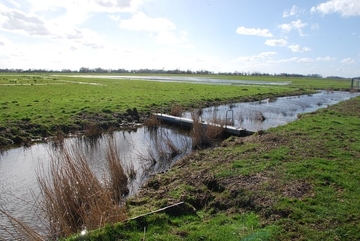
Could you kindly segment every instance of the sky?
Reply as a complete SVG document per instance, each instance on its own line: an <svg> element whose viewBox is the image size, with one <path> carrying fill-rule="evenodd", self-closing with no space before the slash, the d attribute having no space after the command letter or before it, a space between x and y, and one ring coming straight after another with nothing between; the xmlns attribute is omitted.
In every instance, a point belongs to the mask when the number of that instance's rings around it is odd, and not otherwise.
<svg viewBox="0 0 360 241"><path fill-rule="evenodd" d="M82 67L112 69L156 69L207 70L217 72L257 72L273 74L286 73L307 74L319 74L325 77L329 76L356 77L360 76L360 0L188 0L0 0L0 68L21 69L78 70Z"/></svg>

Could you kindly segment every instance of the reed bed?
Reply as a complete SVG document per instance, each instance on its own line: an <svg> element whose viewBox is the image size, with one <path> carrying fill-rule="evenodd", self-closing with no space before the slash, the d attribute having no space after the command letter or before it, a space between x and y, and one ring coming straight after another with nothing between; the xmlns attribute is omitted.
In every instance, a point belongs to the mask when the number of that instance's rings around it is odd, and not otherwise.
<svg viewBox="0 0 360 241"><path fill-rule="evenodd" d="M3 230L14 240L24 240L39 241L46 240L44 236L40 234L27 224L16 218L10 215L6 212L0 208L0 213L7 217L13 229L9 229L11 228Z"/></svg>
<svg viewBox="0 0 360 241"><path fill-rule="evenodd" d="M160 125L161 124L157 117L154 115L149 116L147 119L144 120L144 125L150 130L156 130Z"/></svg>
<svg viewBox="0 0 360 241"><path fill-rule="evenodd" d="M202 123L200 117L197 112L192 112L191 115L193 121L193 125L190 134L192 141L192 145L193 149L199 149L211 147L214 143L222 138L224 134L224 127L226 123L227 122L219 118L215 115L213 117L209 122L213 124L214 125L208 125L205 127Z"/></svg>
<svg viewBox="0 0 360 241"><path fill-rule="evenodd" d="M126 207L123 197L129 192L127 188L128 180L121 163L116 147L116 143L110 139L107 148L106 153L107 158L108 176L104 176L104 180L99 180L90 168L84 154L80 152L76 146L61 146L59 155L53 155L47 168L40 166L37 175L37 179L40 190L40 195L35 204L39 206L39 210L38 218L42 220L46 230L44 234L40 234L31 227L0 209L0 213L4 214L9 220L13 227L13 231L8 232L10 236L17 240L55 240L86 230L96 229L105 225L126 220L128 216Z"/></svg>
<svg viewBox="0 0 360 241"><path fill-rule="evenodd" d="M86 124L84 130L84 136L85 136L89 138L97 138L101 136L103 132L102 128L98 125L95 123L88 123L90 124Z"/></svg>
<svg viewBox="0 0 360 241"><path fill-rule="evenodd" d="M181 117L183 112L183 110L182 106L178 105L173 105L175 106L172 106L170 111L170 115Z"/></svg>
<svg viewBox="0 0 360 241"><path fill-rule="evenodd" d="M107 160L109 177L108 178L106 184L110 190L111 190L113 195L113 199L118 203L120 203L122 199L122 197L127 195L129 193L128 184L128 178L122 166L122 164L116 147L116 143L115 141L111 139L108 143L106 154Z"/></svg>

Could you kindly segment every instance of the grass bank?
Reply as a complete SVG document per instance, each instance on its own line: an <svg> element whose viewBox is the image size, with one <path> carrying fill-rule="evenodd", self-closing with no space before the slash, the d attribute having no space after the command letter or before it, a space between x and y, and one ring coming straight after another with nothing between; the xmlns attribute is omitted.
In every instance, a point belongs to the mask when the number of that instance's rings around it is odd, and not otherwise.
<svg viewBox="0 0 360 241"><path fill-rule="evenodd" d="M240 240L359 240L360 207L360 147L360 97L315 112L303 115L297 121L247 138L232 137L223 142L220 147L195 152L180 162L167 173L159 174L147 183L138 196L127 201L131 216L137 216L182 201L188 205L179 213L161 213L151 214L135 220L107 226L103 229L93 231L84 236L73 237L68 240Z"/></svg>
<svg viewBox="0 0 360 241"><path fill-rule="evenodd" d="M79 76L53 75L44 74L40 75L6 74L0 74L0 81L0 146L29 143L34 139L39 139L50 136L96 128L103 132L112 127L118 128L126 126L134 122L142 123L144 118L153 111L168 112L173 105L179 105L187 109L203 107L231 102L260 100L268 97L281 96L309 92L309 89L299 89L298 85L277 86L269 85L262 85L234 86L181 83L173 83L133 80L126 79L118 80L105 77L97 78L83 78ZM340 88L345 88L349 85L344 81L339 84L335 79L333 84ZM314 86L322 86L322 81L313 81Z"/></svg>

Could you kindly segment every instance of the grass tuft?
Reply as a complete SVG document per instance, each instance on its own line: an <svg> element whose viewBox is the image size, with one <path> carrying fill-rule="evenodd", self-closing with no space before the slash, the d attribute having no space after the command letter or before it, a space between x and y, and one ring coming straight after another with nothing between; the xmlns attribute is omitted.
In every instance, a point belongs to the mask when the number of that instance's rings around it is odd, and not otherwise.
<svg viewBox="0 0 360 241"><path fill-rule="evenodd" d="M37 176L42 198L39 204L42 212L46 221L48 238L55 239L68 236L84 229L95 229L103 226L107 223L113 223L125 220L127 217L127 211L124 205L120 205L124 191L124 187L127 183L127 179L122 168L116 152L112 143L108 145L107 157L109 176L108 180L103 184L91 170L84 155L78 151L75 146L67 147L62 147L60 156L52 158L48 176L43 166Z"/></svg>

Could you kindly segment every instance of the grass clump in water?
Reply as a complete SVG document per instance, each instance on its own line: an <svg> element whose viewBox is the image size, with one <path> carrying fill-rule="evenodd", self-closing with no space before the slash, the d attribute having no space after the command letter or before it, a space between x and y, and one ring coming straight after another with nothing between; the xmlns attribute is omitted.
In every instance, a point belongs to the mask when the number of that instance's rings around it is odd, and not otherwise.
<svg viewBox="0 0 360 241"><path fill-rule="evenodd" d="M108 223L113 223L125 220L127 217L127 209L123 202L123 197L126 193L127 183L127 178L122 167L116 151L116 146L109 142L107 155L109 178L105 178L104 182L100 181L90 168L85 156L77 150L74 146L62 148L60 156L52 158L48 176L44 167L41 170L38 175L38 182L40 187L42 200L40 202L41 211L46 221L48 237L54 239L61 237L65 237L85 229L89 230L101 227Z"/></svg>

